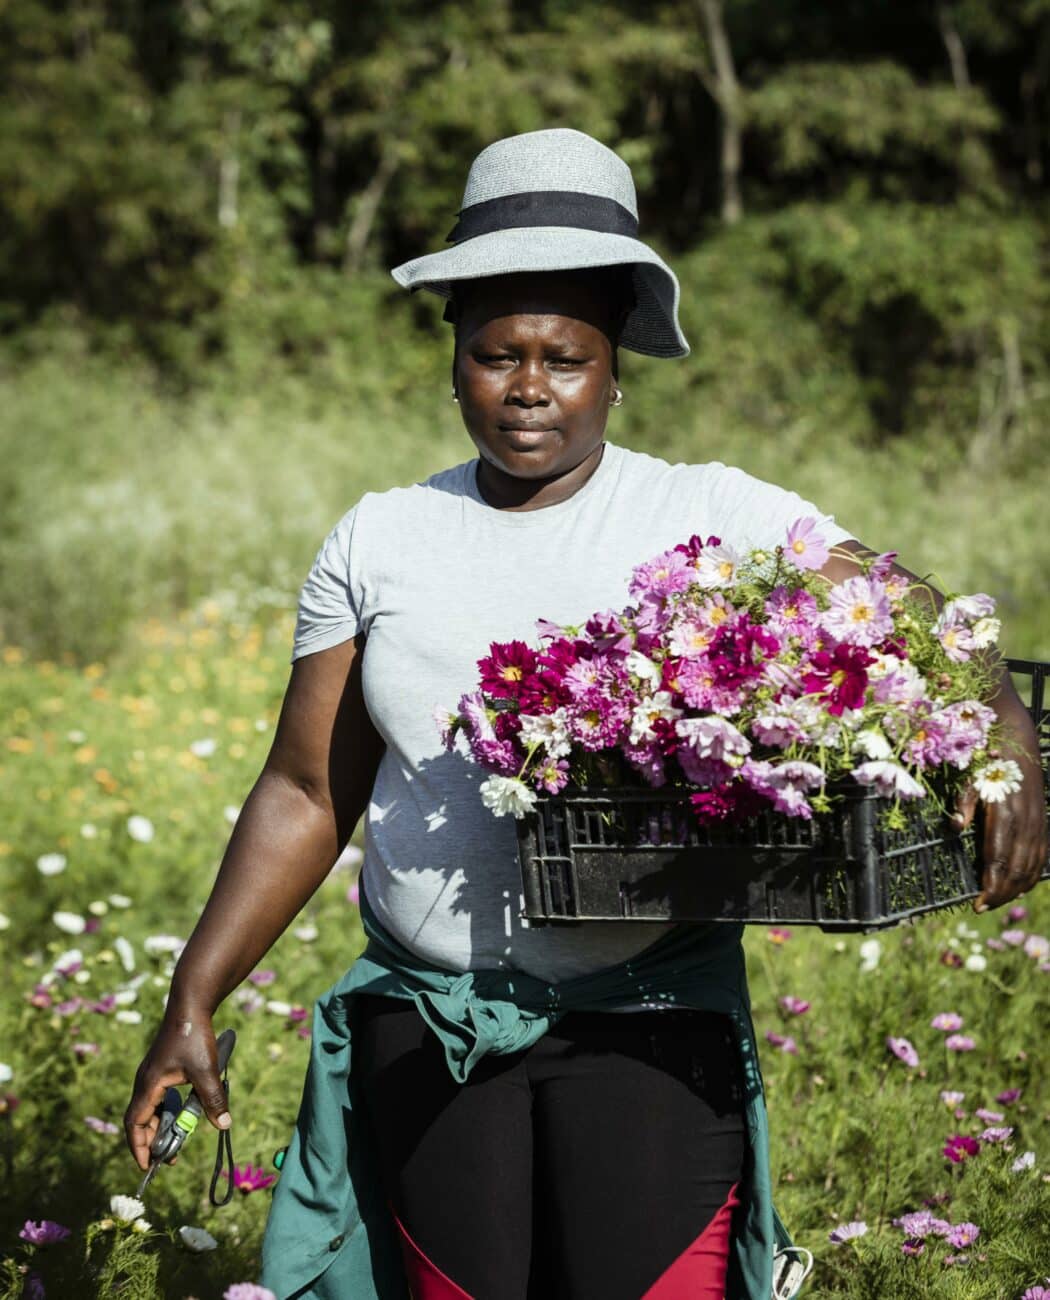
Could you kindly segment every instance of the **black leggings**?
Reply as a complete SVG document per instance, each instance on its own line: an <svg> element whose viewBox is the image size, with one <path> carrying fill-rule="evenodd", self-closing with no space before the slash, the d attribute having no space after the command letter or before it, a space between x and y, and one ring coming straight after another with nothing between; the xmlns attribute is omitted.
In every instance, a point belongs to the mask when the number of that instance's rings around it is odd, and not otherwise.
<svg viewBox="0 0 1050 1300"><path fill-rule="evenodd" d="M451 1078L440 1043L410 1001L362 994L355 999L354 1059L376 1137L388 1201L419 1251L474 1300L640 1300L716 1218L724 1224L729 1193L741 1178L746 1142L739 1057L729 1020L718 1014L682 1009L612 1013L570 1013L524 1052L481 1058L464 1085Z"/></svg>

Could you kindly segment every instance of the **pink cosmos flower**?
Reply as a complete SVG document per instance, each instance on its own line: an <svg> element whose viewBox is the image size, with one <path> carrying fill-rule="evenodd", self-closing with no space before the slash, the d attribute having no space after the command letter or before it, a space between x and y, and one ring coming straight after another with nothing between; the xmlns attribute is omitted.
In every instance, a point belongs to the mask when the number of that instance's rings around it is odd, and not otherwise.
<svg viewBox="0 0 1050 1300"><path fill-rule="evenodd" d="M886 1040L887 1047L895 1056L911 1068L916 1068L920 1064L918 1055L914 1047L907 1038L901 1037L888 1036Z"/></svg>
<svg viewBox="0 0 1050 1300"><path fill-rule="evenodd" d="M954 1248L959 1249L971 1245L981 1233L978 1226L969 1222L964 1222L953 1226L947 1235L948 1242Z"/></svg>
<svg viewBox="0 0 1050 1300"><path fill-rule="evenodd" d="M677 550L671 550L635 568L630 579L629 592L632 597L649 603L662 603L673 595L686 590L697 577L698 572L691 564L687 555Z"/></svg>
<svg viewBox="0 0 1050 1300"><path fill-rule="evenodd" d="M808 648L815 641L818 607L815 598L803 589L793 590L785 586L779 586L771 592L763 605L767 616L767 626L780 638L795 638Z"/></svg>
<svg viewBox="0 0 1050 1300"><path fill-rule="evenodd" d="M829 1233L829 1241L835 1244L843 1244L847 1241L864 1235L869 1231L866 1223L862 1221L852 1221L839 1225Z"/></svg>
<svg viewBox="0 0 1050 1300"><path fill-rule="evenodd" d="M889 551L878 555L869 568L869 577L882 581L890 577L893 563L899 554L895 551Z"/></svg>
<svg viewBox="0 0 1050 1300"><path fill-rule="evenodd" d="M693 751L699 758L709 758L721 761L732 755L742 756L749 753L751 746L746 737L731 723L723 717L711 716L678 718L675 724L675 732Z"/></svg>
<svg viewBox="0 0 1050 1300"><path fill-rule="evenodd" d="M935 633L949 659L960 663L969 661L975 648L974 636L970 627L965 623L955 618L947 618L943 610L935 626Z"/></svg>
<svg viewBox="0 0 1050 1300"><path fill-rule="evenodd" d="M569 763L563 759L549 759L535 770L533 779L537 787L545 790L552 794L556 794L565 787L569 778Z"/></svg>
<svg viewBox="0 0 1050 1300"><path fill-rule="evenodd" d="M1017 922L1026 919L1028 915L1028 909L1023 905L1016 905L1011 907L1008 911L1005 919L1011 922Z"/></svg>
<svg viewBox="0 0 1050 1300"><path fill-rule="evenodd" d="M867 667L874 661L863 647L842 644L835 647L834 652L818 651L809 658L809 670L802 676L805 693L818 695L827 705L827 712L834 716L841 716L845 709L863 708L868 680Z"/></svg>
<svg viewBox="0 0 1050 1300"><path fill-rule="evenodd" d="M987 1125L999 1124L1005 1117L1004 1113L995 1111L982 1107L976 1109L974 1113L976 1117L982 1119Z"/></svg>
<svg viewBox="0 0 1050 1300"><path fill-rule="evenodd" d="M950 1034L945 1040L945 1047L951 1051L961 1052L974 1050L976 1046L975 1040L970 1036L959 1034Z"/></svg>
<svg viewBox="0 0 1050 1300"><path fill-rule="evenodd" d="M775 944L780 945L784 944L792 938L793 933L791 929L783 927L769 927L767 930L767 936L769 940Z"/></svg>
<svg viewBox="0 0 1050 1300"><path fill-rule="evenodd" d="M816 532L817 520L811 517L803 517L794 521L789 527L784 555L788 561L800 570L820 570L827 561L830 553L824 536Z"/></svg>
<svg viewBox="0 0 1050 1300"><path fill-rule="evenodd" d="M967 1135L957 1134L948 1138L942 1150L943 1155L951 1162L956 1164L964 1161L979 1154L981 1148L979 1143L973 1138Z"/></svg>
<svg viewBox="0 0 1050 1300"><path fill-rule="evenodd" d="M985 1128L979 1135L980 1140L989 1143L1002 1143L1008 1141L1012 1135L1014 1130L1012 1126L998 1125Z"/></svg>
<svg viewBox="0 0 1050 1300"><path fill-rule="evenodd" d="M985 941L986 947L996 951L1005 951L1007 946L999 939L993 936L989 936Z"/></svg>
<svg viewBox="0 0 1050 1300"><path fill-rule="evenodd" d="M94 1132L106 1135L115 1135L120 1131L117 1125L94 1116L85 1116L84 1121L85 1125Z"/></svg>
<svg viewBox="0 0 1050 1300"><path fill-rule="evenodd" d="M942 1090L939 1095L941 1100L949 1107L954 1107L959 1105L965 1098L965 1093L954 1090Z"/></svg>
<svg viewBox="0 0 1050 1300"><path fill-rule="evenodd" d="M46 1219L38 1222L27 1220L18 1235L23 1240L35 1245L48 1245L63 1241L70 1236L71 1230L57 1222Z"/></svg>
<svg viewBox="0 0 1050 1300"><path fill-rule="evenodd" d="M1002 931L1000 938L1006 944L1013 946L1019 946L1023 945L1027 936L1023 930L1010 929Z"/></svg>
<svg viewBox="0 0 1050 1300"><path fill-rule="evenodd" d="M765 1032L765 1038L771 1045L788 1054L798 1054L798 1048L794 1037L781 1035L775 1031L770 1030Z"/></svg>
<svg viewBox="0 0 1050 1300"><path fill-rule="evenodd" d="M873 760L864 763L853 769L851 774L860 784L874 786L878 795L882 797L917 798L923 797L924 791L922 785L898 764L880 760Z"/></svg>
<svg viewBox="0 0 1050 1300"><path fill-rule="evenodd" d="M1035 960L1041 961L1050 956L1050 941L1044 935L1029 934L1023 945L1023 949L1026 955Z"/></svg>
<svg viewBox="0 0 1050 1300"><path fill-rule="evenodd" d="M232 1174L233 1184L236 1189L246 1195L257 1190L264 1190L277 1181L277 1174L268 1174L262 1166L255 1167L249 1163L242 1166L235 1166ZM230 1178L228 1171L223 1171L225 1177Z"/></svg>
<svg viewBox="0 0 1050 1300"><path fill-rule="evenodd" d="M934 1016L930 1023L933 1028L943 1031L956 1031L962 1028L964 1022L961 1016L954 1012L942 1012Z"/></svg>
<svg viewBox="0 0 1050 1300"><path fill-rule="evenodd" d="M223 1293L223 1300L277 1300L275 1293L268 1288L254 1283L236 1283L227 1288Z"/></svg>
<svg viewBox="0 0 1050 1300"><path fill-rule="evenodd" d="M811 1002L790 995L786 995L779 998L779 1002L782 1007L792 1015L802 1015L810 1009Z"/></svg>
<svg viewBox="0 0 1050 1300"><path fill-rule="evenodd" d="M884 584L862 576L857 576L832 587L829 598L829 607L821 616L821 625L839 641L852 645L870 647L882 641L893 632L893 619Z"/></svg>
<svg viewBox="0 0 1050 1300"><path fill-rule="evenodd" d="M264 987L268 986L274 982L276 978L276 972L269 969L259 969L250 973L247 978L254 985L258 987Z"/></svg>
<svg viewBox="0 0 1050 1300"><path fill-rule="evenodd" d="M892 1220L893 1226L899 1227L909 1239L924 1238L931 1235L945 1236L952 1226L945 1220L935 1217L929 1209L907 1213Z"/></svg>

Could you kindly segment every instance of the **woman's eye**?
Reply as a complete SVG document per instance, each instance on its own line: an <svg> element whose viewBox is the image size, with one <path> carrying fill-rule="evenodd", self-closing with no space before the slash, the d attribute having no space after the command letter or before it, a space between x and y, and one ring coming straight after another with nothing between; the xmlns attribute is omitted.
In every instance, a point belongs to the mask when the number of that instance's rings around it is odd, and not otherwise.
<svg viewBox="0 0 1050 1300"><path fill-rule="evenodd" d="M551 364L560 367L577 367L585 364L584 359L580 358L572 358L560 357L551 359Z"/></svg>
<svg viewBox="0 0 1050 1300"><path fill-rule="evenodd" d="M477 359L484 364L496 364L510 361L513 359L505 354L481 354Z"/></svg>

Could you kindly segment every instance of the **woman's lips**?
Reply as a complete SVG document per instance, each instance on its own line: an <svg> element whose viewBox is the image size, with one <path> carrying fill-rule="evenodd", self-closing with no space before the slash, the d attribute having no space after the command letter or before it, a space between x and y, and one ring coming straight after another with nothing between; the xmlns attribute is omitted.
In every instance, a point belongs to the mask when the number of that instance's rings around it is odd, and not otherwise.
<svg viewBox="0 0 1050 1300"><path fill-rule="evenodd" d="M499 427L500 431L511 443L520 447L528 447L536 445L544 441L557 426L517 425L500 424Z"/></svg>

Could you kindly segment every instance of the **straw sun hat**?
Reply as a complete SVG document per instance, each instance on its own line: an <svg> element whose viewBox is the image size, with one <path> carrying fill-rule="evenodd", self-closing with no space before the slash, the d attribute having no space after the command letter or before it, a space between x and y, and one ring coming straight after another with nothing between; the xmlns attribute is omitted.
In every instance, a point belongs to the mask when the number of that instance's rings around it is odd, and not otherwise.
<svg viewBox="0 0 1050 1300"><path fill-rule="evenodd" d="M398 284L410 290L423 288L449 299L452 282L519 272L565 270L631 264L636 304L625 321L618 343L639 353L662 357L686 356L690 350L678 322L679 284L673 272L649 246L639 240L636 194L630 167L610 149L583 132L558 127L500 139L482 150L470 168L457 223L448 237L450 248L405 262L391 271Z"/></svg>

